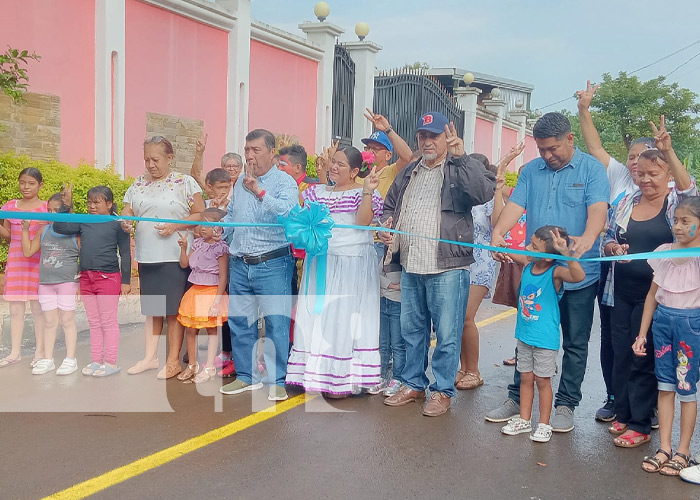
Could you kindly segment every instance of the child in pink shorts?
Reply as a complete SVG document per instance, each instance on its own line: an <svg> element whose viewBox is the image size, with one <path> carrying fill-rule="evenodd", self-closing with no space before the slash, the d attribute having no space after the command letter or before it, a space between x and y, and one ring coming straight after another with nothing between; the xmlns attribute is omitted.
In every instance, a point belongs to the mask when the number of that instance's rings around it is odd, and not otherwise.
<svg viewBox="0 0 700 500"><path fill-rule="evenodd" d="M53 355L59 321L64 331L67 352L66 357L56 372L57 375L69 375L77 370L76 350L77 344L77 330L75 322L76 297L79 275L78 263L79 251L79 237L62 235L55 232L51 224L46 225L43 230L34 239L30 239L30 221L25 219L22 223L22 247L24 256L28 258L41 251L38 295L39 303L43 312L45 321L44 328L44 358L38 360L32 370L33 375L42 375L56 370ZM61 206L61 193L52 196L47 203L47 210L56 214Z"/></svg>

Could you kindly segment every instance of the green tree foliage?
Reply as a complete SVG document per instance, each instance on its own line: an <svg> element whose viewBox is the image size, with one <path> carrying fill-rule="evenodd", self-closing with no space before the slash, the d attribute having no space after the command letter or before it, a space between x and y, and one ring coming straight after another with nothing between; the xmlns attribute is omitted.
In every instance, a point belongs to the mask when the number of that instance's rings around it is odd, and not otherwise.
<svg viewBox="0 0 700 500"><path fill-rule="evenodd" d="M38 61L41 57L35 53L29 54L28 50L20 50L9 47L3 54L0 54L0 89L17 103L24 102L23 94L27 88L29 80L26 68L22 67L31 59Z"/></svg>
<svg viewBox="0 0 700 500"><path fill-rule="evenodd" d="M604 147L611 155L619 160L625 160L630 142L637 138L652 136L649 121L658 122L661 115L665 115L667 128L672 137L674 148L679 156L696 176L700 173L700 116L700 105L697 101L697 94L688 89L680 87L677 83L666 83L665 77L661 76L647 81L641 81L635 76L630 76L621 71L616 79L607 73L603 75L603 80L591 104L591 113ZM564 112L570 119L576 138L576 145L585 151L585 146L580 131L578 116L568 112Z"/></svg>

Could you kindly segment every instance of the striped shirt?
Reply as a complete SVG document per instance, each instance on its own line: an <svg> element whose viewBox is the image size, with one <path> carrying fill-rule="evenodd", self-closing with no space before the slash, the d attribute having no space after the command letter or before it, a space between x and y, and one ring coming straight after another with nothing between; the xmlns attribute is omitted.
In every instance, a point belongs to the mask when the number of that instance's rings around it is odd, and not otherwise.
<svg viewBox="0 0 700 500"><path fill-rule="evenodd" d="M412 173L403 198L400 217L396 227L401 231L436 238L440 238L441 202L441 191L444 179L444 161L435 167L429 168L422 159ZM418 274L435 274L443 271L438 268L437 256L438 242L435 240L406 235L398 235L401 266L408 272Z"/></svg>
<svg viewBox="0 0 700 500"><path fill-rule="evenodd" d="M243 186L245 175L241 175L234 186L233 198L228 207L224 222L245 223L278 223L278 216L285 215L298 203L299 195L297 184L292 177L273 166L268 172L257 178L258 185L266 194L260 199ZM233 235L229 249L231 256L258 255L272 251L288 245L283 228L279 227L227 227L224 232L224 238L233 231Z"/></svg>

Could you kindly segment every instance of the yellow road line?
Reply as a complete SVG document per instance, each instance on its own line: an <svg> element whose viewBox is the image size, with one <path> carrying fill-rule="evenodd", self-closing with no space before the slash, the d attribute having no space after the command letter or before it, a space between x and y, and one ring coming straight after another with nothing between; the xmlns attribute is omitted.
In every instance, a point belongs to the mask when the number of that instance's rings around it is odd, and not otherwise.
<svg viewBox="0 0 700 500"><path fill-rule="evenodd" d="M515 309L510 309L500 313L476 323L477 328L482 328L480 327L486 326L499 321L516 314L517 310ZM437 339L432 339L430 346L432 347L436 347Z"/></svg>
<svg viewBox="0 0 700 500"><path fill-rule="evenodd" d="M276 404L274 411L263 411L255 413L223 426L125 465L51 495L41 500L75 500L82 499L170 462L182 456L221 440L270 419L305 403L307 399L305 393ZM309 400L316 396L309 396Z"/></svg>

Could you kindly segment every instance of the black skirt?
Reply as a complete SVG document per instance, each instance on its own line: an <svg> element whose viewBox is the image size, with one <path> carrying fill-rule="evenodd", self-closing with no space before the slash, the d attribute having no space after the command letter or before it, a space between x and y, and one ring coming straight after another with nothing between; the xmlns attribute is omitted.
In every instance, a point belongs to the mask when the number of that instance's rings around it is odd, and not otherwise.
<svg viewBox="0 0 700 500"><path fill-rule="evenodd" d="M188 286L190 267L183 269L178 262L164 262L162 263L139 263L141 313L146 316L164 316L177 315L180 302Z"/></svg>

